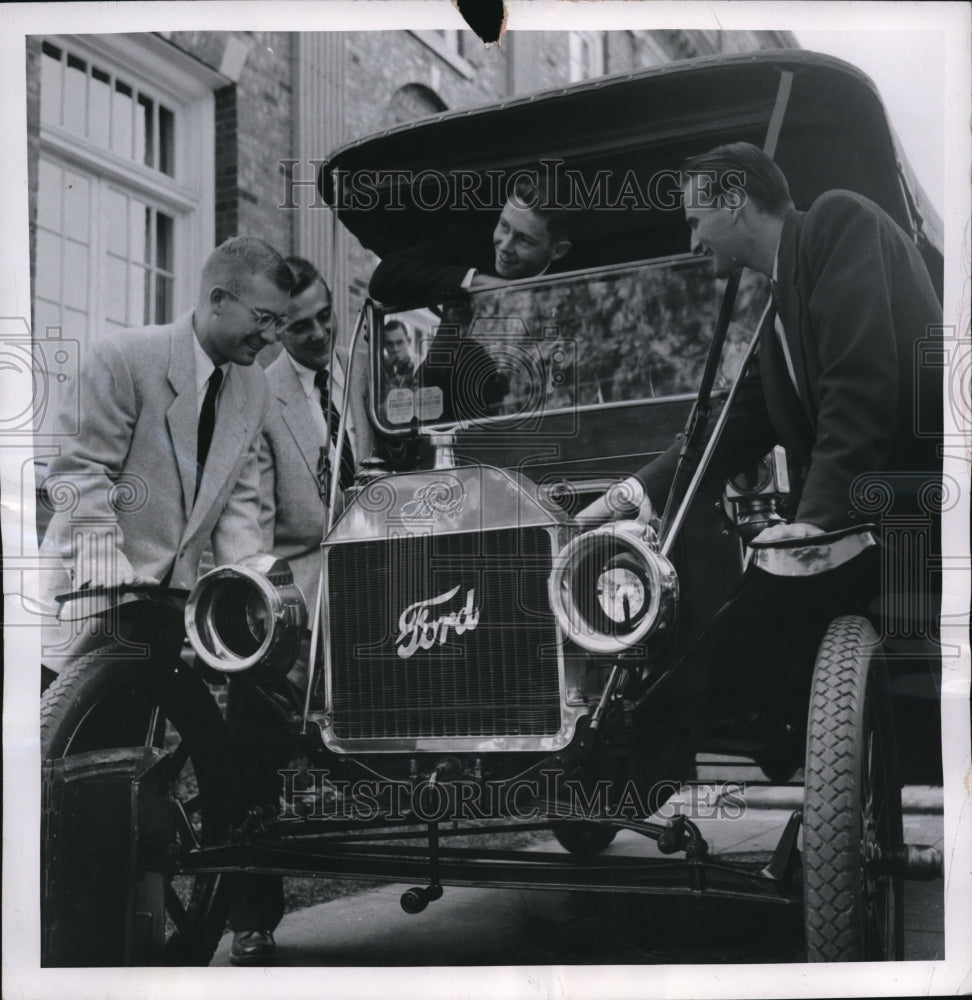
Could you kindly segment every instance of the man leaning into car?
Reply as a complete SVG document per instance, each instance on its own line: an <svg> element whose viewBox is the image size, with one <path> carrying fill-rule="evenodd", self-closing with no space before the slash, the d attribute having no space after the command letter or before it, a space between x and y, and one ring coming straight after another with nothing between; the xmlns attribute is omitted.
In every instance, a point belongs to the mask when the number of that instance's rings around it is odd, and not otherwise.
<svg viewBox="0 0 972 1000"><path fill-rule="evenodd" d="M497 220L490 242L481 234L470 235L467 227L450 231L441 237L386 256L373 273L369 286L370 295L381 301L394 304L416 303L431 304L466 292L503 286L506 282L533 277L556 270L571 247L566 211L550 202L546 186L521 175Z"/></svg>
<svg viewBox="0 0 972 1000"><path fill-rule="evenodd" d="M839 190L823 193L806 212L795 211L784 174L766 154L748 143L734 143L686 161L682 173L685 216L692 233L692 251L711 257L718 278L745 266L772 279L773 301L759 326L758 363L750 369L707 474L721 478L765 454L775 443L783 444L803 478L792 522L766 527L754 541L771 542L812 536L873 520L860 495L863 475L885 476L895 492L896 512L916 508L923 485L938 483L942 475L936 437L916 434L915 401L919 396L924 406L941 421L941 373L918 369L916 343L942 324L941 307L922 258L913 242L879 206L855 193ZM627 481L625 493L648 506L664 505L681 445L677 443ZM613 516L630 516L631 507L618 510L604 495L577 516L581 523L597 523ZM732 177L738 182L721 190L720 179Z"/></svg>

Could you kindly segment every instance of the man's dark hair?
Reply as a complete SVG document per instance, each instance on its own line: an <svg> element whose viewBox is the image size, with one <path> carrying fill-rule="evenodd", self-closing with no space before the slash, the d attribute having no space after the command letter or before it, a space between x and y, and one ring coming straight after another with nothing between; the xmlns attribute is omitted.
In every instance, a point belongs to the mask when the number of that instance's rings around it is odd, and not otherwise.
<svg viewBox="0 0 972 1000"><path fill-rule="evenodd" d="M717 147L706 153L691 157L684 161L681 170L684 184L689 175L702 173L715 176L713 192L716 199L737 197L740 190L762 211L780 217L793 207L786 177L776 163L763 151L750 143L738 142Z"/></svg>
<svg viewBox="0 0 972 1000"><path fill-rule="evenodd" d="M529 209L544 219L551 237L556 241L570 240L570 230L568 212L552 200L548 185L543 178L535 180L527 175L521 174L516 178L510 198L517 207Z"/></svg>
<svg viewBox="0 0 972 1000"><path fill-rule="evenodd" d="M292 274L294 283L290 293L292 298L300 294L317 282L321 282L330 297L331 292L327 283L313 264L306 259L298 256L290 256L285 259L286 263Z"/></svg>

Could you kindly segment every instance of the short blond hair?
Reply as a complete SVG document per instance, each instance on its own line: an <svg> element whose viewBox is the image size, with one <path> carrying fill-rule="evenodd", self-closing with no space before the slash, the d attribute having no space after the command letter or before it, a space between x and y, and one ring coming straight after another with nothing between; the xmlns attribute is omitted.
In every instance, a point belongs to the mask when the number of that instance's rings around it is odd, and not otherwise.
<svg viewBox="0 0 972 1000"><path fill-rule="evenodd" d="M218 285L239 294L250 275L263 274L279 289L289 293L294 283L293 274L280 253L270 244L261 238L252 236L235 236L226 240L211 253L203 267L202 276L204 288Z"/></svg>

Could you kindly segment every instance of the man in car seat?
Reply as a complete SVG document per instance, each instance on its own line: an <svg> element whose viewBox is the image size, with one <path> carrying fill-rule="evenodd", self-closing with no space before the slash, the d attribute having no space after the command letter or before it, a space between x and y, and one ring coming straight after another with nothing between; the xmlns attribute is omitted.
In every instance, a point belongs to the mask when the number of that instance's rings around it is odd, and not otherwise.
<svg viewBox="0 0 972 1000"><path fill-rule="evenodd" d="M566 211L551 203L546 186L521 175L500 214L489 242L483 234L468 227L454 228L441 237L386 256L373 273L369 286L371 296L383 302L396 305L415 303L432 304L465 292L502 286L505 282L532 277L556 270L571 247Z"/></svg>
<svg viewBox="0 0 972 1000"><path fill-rule="evenodd" d="M443 236L386 256L373 273L368 290L374 298L395 305L416 304L431 305L454 299L466 292L501 287L507 282L555 271L571 247L566 211L551 202L547 186L520 175L495 224L491 238L468 226L454 228ZM472 420L494 413L508 390L508 377L500 371L482 344L464 334L463 322L450 312L446 314L413 381L416 389L437 390L441 395L425 400L425 411L437 422Z"/></svg>

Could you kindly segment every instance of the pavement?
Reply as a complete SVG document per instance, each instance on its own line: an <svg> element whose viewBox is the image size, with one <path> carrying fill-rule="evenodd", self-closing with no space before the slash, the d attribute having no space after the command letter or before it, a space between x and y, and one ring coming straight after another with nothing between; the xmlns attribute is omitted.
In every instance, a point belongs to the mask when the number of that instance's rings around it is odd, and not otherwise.
<svg viewBox="0 0 972 1000"><path fill-rule="evenodd" d="M445 886L444 896L418 915L406 915L398 901L411 883L387 885L287 914L276 931L279 966L429 966L591 964L759 963L804 961L801 908L676 897ZM683 790L679 796L715 854L760 854L774 850L790 813L802 804L802 786L764 786L745 789L745 808L728 817L711 790ZM944 957L943 881L905 883L905 960L935 960ZM903 790L905 841L943 848L941 789L916 786ZM625 829L604 854L661 857L653 841ZM227 965L231 934L222 939L212 965ZM552 838L536 845L537 850L562 851Z"/></svg>

